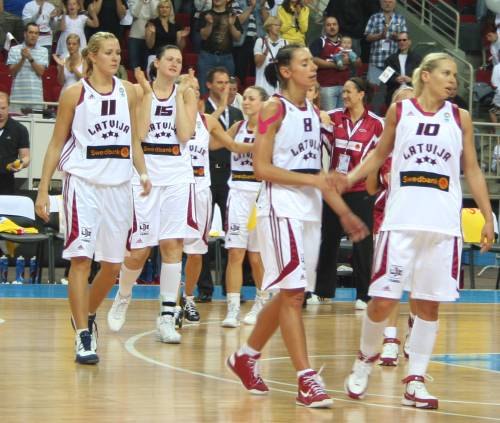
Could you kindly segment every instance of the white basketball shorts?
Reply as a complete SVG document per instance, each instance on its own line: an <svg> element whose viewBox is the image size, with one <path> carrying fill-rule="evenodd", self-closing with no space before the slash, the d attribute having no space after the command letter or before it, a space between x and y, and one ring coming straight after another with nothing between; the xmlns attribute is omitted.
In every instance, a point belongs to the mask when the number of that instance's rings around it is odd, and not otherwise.
<svg viewBox="0 0 500 423"><path fill-rule="evenodd" d="M264 267L264 273L262 289L306 289L314 292L316 277L316 270L319 253L319 248L321 237L321 222L300 221L296 219L264 216L257 219L257 229L260 242L262 260Z"/></svg>
<svg viewBox="0 0 500 423"><path fill-rule="evenodd" d="M103 261L113 263L122 263L129 245L133 221L133 206L131 186L129 182L114 186L92 184L83 179L73 175L66 174L64 181L63 201L66 224L65 243L62 258L69 259L76 257L84 257L93 258L97 261Z"/></svg>
<svg viewBox="0 0 500 423"><path fill-rule="evenodd" d="M198 238L187 238L184 242L184 253L189 254L206 254L208 251L208 239L211 226L212 216L212 196L210 187L206 187L200 191L196 190L196 215L198 223Z"/></svg>
<svg viewBox="0 0 500 423"><path fill-rule="evenodd" d="M380 297L397 299L401 298L403 290L410 290L412 298L433 301L455 301L459 296L459 280L462 243L461 237L453 236L434 232L418 231L393 231L380 232L374 254L372 278L368 294L373 297Z"/></svg>
<svg viewBox="0 0 500 423"><path fill-rule="evenodd" d="M168 186L153 186L148 196L141 196L142 186L133 185L135 218L137 222L137 229L132 235L131 249L137 249L159 245L159 241L165 239L175 239L196 238L198 234L198 227L196 217L195 195L194 184L179 184Z"/></svg>
<svg viewBox="0 0 500 423"><path fill-rule="evenodd" d="M226 217L226 225L225 248L240 248L245 249L251 252L260 252L257 232L255 229L251 230L248 229L248 224L252 211L256 204L258 192L234 189L230 189L227 202Z"/></svg>

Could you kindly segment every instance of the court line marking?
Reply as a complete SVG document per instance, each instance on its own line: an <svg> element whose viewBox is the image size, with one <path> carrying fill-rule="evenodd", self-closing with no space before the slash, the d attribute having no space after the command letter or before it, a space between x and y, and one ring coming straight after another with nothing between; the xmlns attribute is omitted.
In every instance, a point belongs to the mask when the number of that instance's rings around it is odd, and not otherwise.
<svg viewBox="0 0 500 423"><path fill-rule="evenodd" d="M2 324L6 321L5 320L0 318L0 324Z"/></svg>
<svg viewBox="0 0 500 423"><path fill-rule="evenodd" d="M199 376L210 379L228 383L237 384L241 386L241 382L234 380L191 370L184 368L170 365L147 356L138 351L135 347L136 342L145 336L153 334L157 331L153 330L134 335L125 341L125 348L130 354L139 359L155 365L195 376ZM334 397L334 400L342 402L355 403L362 405L375 407L427 413L431 414L450 415L448 416L473 418L483 420L500 421L500 418L464 414L432 410L421 410L408 407L382 404L378 404ZM290 391L282 389L273 388L270 389L274 391L296 395L296 391ZM280 382L279 384L289 385L288 384Z"/></svg>

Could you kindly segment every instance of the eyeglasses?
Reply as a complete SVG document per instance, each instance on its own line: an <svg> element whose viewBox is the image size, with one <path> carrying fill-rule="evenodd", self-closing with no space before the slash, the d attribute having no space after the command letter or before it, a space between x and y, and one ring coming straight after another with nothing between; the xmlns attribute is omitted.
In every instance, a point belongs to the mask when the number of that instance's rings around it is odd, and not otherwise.
<svg viewBox="0 0 500 423"><path fill-rule="evenodd" d="M396 41L401 42L405 42L409 40L407 39L399 39Z"/></svg>

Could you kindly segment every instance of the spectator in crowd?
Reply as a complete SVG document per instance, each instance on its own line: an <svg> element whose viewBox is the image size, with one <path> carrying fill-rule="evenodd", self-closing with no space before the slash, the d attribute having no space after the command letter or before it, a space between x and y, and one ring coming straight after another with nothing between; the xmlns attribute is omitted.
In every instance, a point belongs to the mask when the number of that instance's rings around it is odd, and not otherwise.
<svg viewBox="0 0 500 423"><path fill-rule="evenodd" d="M233 43L233 55L235 66L235 73L243 83L248 75L255 75L254 62L247 60L252 54L254 48L256 37L264 35L262 21L266 19L269 15L266 5L266 0L233 0L232 7L234 12L237 16L242 29L242 34L239 40Z"/></svg>
<svg viewBox="0 0 500 423"><path fill-rule="evenodd" d="M48 51L49 55L51 53L53 36L52 28L55 24L54 19L62 13L61 9L57 8L51 3L45 0L32 0L25 4L22 13L22 17L24 24L33 23L37 24L39 28L39 35L37 43L37 47L45 47Z"/></svg>
<svg viewBox="0 0 500 423"><path fill-rule="evenodd" d="M305 36L308 30L309 14L310 12L308 6L304 4L304 0L284 0L282 4L278 9L278 16L282 23L281 30L281 36L289 43L297 43L295 44L305 45Z"/></svg>
<svg viewBox="0 0 500 423"><path fill-rule="evenodd" d="M330 0L330 1L325 11L325 16L336 16L340 30L343 35L349 35L352 39L352 47L355 53L359 56L361 55L361 41L364 36L364 32L368 17L365 16L365 5L363 0Z"/></svg>
<svg viewBox="0 0 500 423"><path fill-rule="evenodd" d="M66 5L66 13L61 16L60 27L61 33L59 37L56 50L56 54L62 57L66 57L68 54L66 39L70 34L76 34L79 38L79 48L81 49L85 48L87 44L84 29L86 25L96 29L99 25L99 21L95 13L93 2L88 6L88 13L81 13L81 5L78 0L67 0Z"/></svg>
<svg viewBox="0 0 500 423"><path fill-rule="evenodd" d="M212 0L212 9L200 15L200 19L201 27L200 32L202 40L201 49L198 59L198 77L202 94L205 94L207 89L207 74L211 68L221 66L225 67L232 76L235 70L233 58L233 42L239 41L242 34L242 29L237 17L227 5L227 0Z"/></svg>
<svg viewBox="0 0 500 423"><path fill-rule="evenodd" d="M54 53L53 58L57 65L58 72L57 76L59 84L63 86L61 92L61 93L70 85L81 79L84 73L83 67L84 65L82 56L80 52L80 37L76 34L69 34L66 38L66 49L69 54L65 57L58 56Z"/></svg>
<svg viewBox="0 0 500 423"><path fill-rule="evenodd" d="M401 87L407 86L411 86L413 72L420 64L422 58L411 50L411 40L407 32L399 32L397 40L399 51L391 55L385 60L384 64L385 68L390 67L395 71L386 83L387 87L386 102L387 106L391 104L392 97L395 91Z"/></svg>
<svg viewBox="0 0 500 423"><path fill-rule="evenodd" d="M197 53L200 51L201 45L201 37L200 33L198 29L201 28L204 23L200 19L201 13L209 11L212 7L212 0L194 0L194 8L195 10L193 16L193 28L197 29L191 32L191 38L193 50Z"/></svg>
<svg viewBox="0 0 500 423"><path fill-rule="evenodd" d="M339 52L333 56L333 60L337 65L338 68L341 68L345 66L344 63L346 60L351 68L355 65L359 65L360 61L359 57L352 49L353 45L353 41L350 36L342 35L340 41L340 46L341 48Z"/></svg>
<svg viewBox="0 0 500 423"><path fill-rule="evenodd" d="M15 181L14 174L19 171L28 166L30 161L29 136L26 127L17 121L9 117L9 98L8 94L4 92L0 92L0 195L11 195L15 193Z"/></svg>
<svg viewBox="0 0 500 423"><path fill-rule="evenodd" d="M190 27L180 28L175 22L175 16L171 1L169 0L160 0L157 4L157 11L158 17L148 22L145 28L145 37L146 45L149 50L149 56L147 62L147 68L149 69L150 65L156 56L156 52L159 47L166 45L177 45L182 51L186 44L186 39L190 32Z"/></svg>
<svg viewBox="0 0 500 423"><path fill-rule="evenodd" d="M6 34L10 32L19 44L24 40L24 25L22 19L22 11L28 0L0 0L0 47L4 45Z"/></svg>
<svg viewBox="0 0 500 423"><path fill-rule="evenodd" d="M134 19L132 23L128 40L128 51L129 67L133 69L137 67L145 68L148 54L148 49L146 49L147 41L145 41L147 28L152 28L148 22L157 17L160 9L159 0L128 0L128 7ZM167 17L170 17L173 25L175 13L172 4L170 0L162 0L162 8L168 9ZM174 35L174 42L169 44L175 44L175 32ZM167 21L167 31L168 33L168 18ZM152 48L148 46L150 50Z"/></svg>
<svg viewBox="0 0 500 423"><path fill-rule="evenodd" d="M371 16L366 26L365 33L367 41L371 43L369 65L367 78L370 83L378 86L381 83L379 77L382 73L384 69L384 62L389 56L398 52L398 45L397 41L400 33L407 33L407 27L405 17L395 12L396 0L380 0L382 11Z"/></svg>
<svg viewBox="0 0 500 423"><path fill-rule="evenodd" d="M490 44L489 51L490 49L491 58L493 66L494 66L500 62L500 58L499 54L500 50L500 38L498 35L498 31L496 32L489 32L485 35L487 40Z"/></svg>
<svg viewBox="0 0 500 423"><path fill-rule="evenodd" d="M493 98L491 107L489 110L490 118L491 122L495 123L499 123L500 109L500 62L494 66L491 78L491 84L495 89L495 94Z"/></svg>
<svg viewBox="0 0 500 423"><path fill-rule="evenodd" d="M123 31L123 26L119 23L125 16L127 12L127 4L125 0L85 0L85 3L87 10L89 5L93 3L94 10L99 22L99 26L96 28L86 28L86 33L87 39L96 32L103 31L113 33L120 41Z"/></svg>
<svg viewBox="0 0 500 423"><path fill-rule="evenodd" d="M341 58L342 62L342 66L332 58L341 51L339 27L336 17L330 16L325 18L324 23L324 31L325 35L315 40L311 43L310 48L315 63L318 67L317 75L317 79L320 85L321 109L327 111L338 108L343 106L342 95L343 86L350 76L350 71L348 66L350 63L348 55L344 54Z"/></svg>
<svg viewBox="0 0 500 423"><path fill-rule="evenodd" d="M383 120L367 109L366 105L370 103L371 85L365 80L357 77L353 77L344 83L343 96L345 108L335 110L329 113L333 128L330 140L332 155L331 154L330 170L345 174L359 165L375 146L383 130ZM332 298L337 276L337 262L340 240L344 234L340 219L326 204L323 208L322 232L316 282L315 294L321 298ZM368 236L361 241L353 245L353 276L357 290L356 309L365 309L369 298L367 293L371 272L373 249L372 237ZM342 197L353 213L361 219L371 231L373 220L373 197L367 193L365 182L361 181L352 186Z"/></svg>
<svg viewBox="0 0 500 423"><path fill-rule="evenodd" d="M460 108L466 110L470 109L468 104L458 93L458 91L459 85L457 81L457 85L452 90L448 99L451 103L455 104Z"/></svg>
<svg viewBox="0 0 500 423"><path fill-rule="evenodd" d="M267 82L264 73L265 68L270 62L274 62L277 54L280 48L284 47L287 43L284 39L280 38L280 34L281 22L277 16L269 16L264 23L264 30L266 31L267 35L256 40L254 48L254 58L256 69L256 78L255 85L259 86L266 90L269 96L279 91L279 87L274 87Z"/></svg>
<svg viewBox="0 0 500 423"><path fill-rule="evenodd" d="M218 120L226 131L236 122L243 119L241 111L229 105L229 86L230 76L226 68L220 67L215 67L208 72L207 79L207 84L209 95L205 105L205 112L210 114ZM210 151L209 155L210 163L211 188L212 194L212 205L218 204L221 214L222 222L226 222L226 207L228 192L229 188L227 184L230 174L231 162L231 154L229 150L222 148L221 149ZM201 302L211 301L213 289L213 283L210 275L208 263L208 256L205 255L203 263L203 269L198 282L199 295L197 300Z"/></svg>
<svg viewBox="0 0 500 423"><path fill-rule="evenodd" d="M231 76L229 80L229 84L228 103L231 106L241 111L242 111L242 107L243 97L238 91L239 87L238 80L236 77Z"/></svg>
<svg viewBox="0 0 500 423"><path fill-rule="evenodd" d="M14 79L12 84L11 97L12 102L19 101L30 102L32 106L43 101L43 97L42 76L48 65L48 53L46 47L38 47L37 43L39 36L39 25L32 23L26 25L24 36L24 42L11 48L8 55L7 64ZM15 109L20 110L21 106L14 106Z"/></svg>

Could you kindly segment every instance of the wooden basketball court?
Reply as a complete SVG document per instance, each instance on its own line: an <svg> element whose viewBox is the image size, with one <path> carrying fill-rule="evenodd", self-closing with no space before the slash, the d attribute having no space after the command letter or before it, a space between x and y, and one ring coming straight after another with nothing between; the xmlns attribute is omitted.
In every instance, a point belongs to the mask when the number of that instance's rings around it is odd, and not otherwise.
<svg viewBox="0 0 500 423"><path fill-rule="evenodd" d="M429 367L428 391L440 398L440 408L436 411L417 410L399 405L406 363L403 358L399 368L375 367L366 399L352 402L343 392L343 381L351 366L358 346L362 312L354 312L352 302L309 307L304 314L312 365L317 369L325 365L322 375L335 401L333 410L311 410L295 406L296 379L284 346L278 333L264 351L260 371L272 390L267 397L259 397L248 395L225 368L225 357L245 341L252 328L223 329L219 326L227 308L223 302L199 305L203 323L197 326L184 325L182 345L167 345L156 342L153 330L158 305L156 301L138 300L131 304L126 325L119 334L107 330L106 313L112 302L108 299L98 317L100 365L82 366L74 363L73 338L67 301L55 299L1 299L0 305L0 362L0 422L211 422L412 422L416 423L500 421L500 306L495 304L450 304L442 306L440 331L433 360ZM403 305L400 321L400 335L405 325L407 307ZM241 311L246 312L252 304L247 302Z"/></svg>

